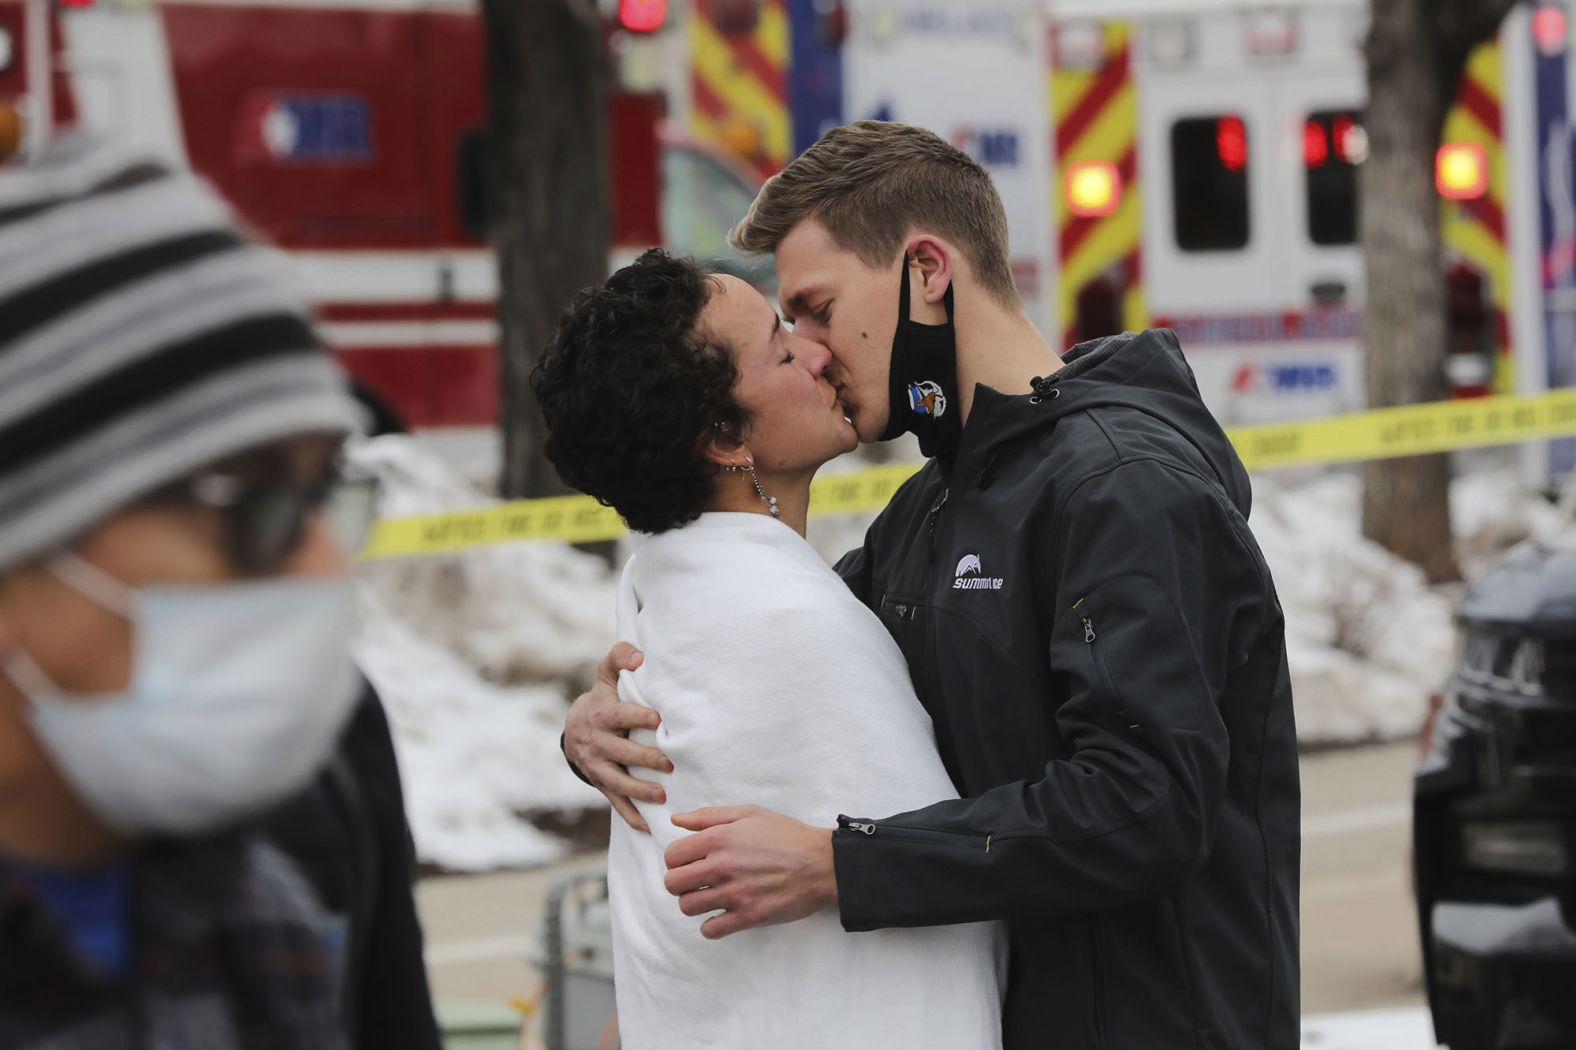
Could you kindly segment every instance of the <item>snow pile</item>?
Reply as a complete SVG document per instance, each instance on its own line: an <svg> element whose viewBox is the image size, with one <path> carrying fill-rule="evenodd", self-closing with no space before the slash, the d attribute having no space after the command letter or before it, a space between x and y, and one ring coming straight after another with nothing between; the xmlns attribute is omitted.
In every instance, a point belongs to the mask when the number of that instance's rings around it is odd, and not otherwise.
<svg viewBox="0 0 1576 1050"><path fill-rule="evenodd" d="M1567 493L1567 506L1558 507L1530 495L1513 470L1498 470L1469 474L1456 479L1451 490L1452 527L1457 539L1456 547L1462 570L1468 580L1474 579L1502 552L1527 539L1549 540L1572 527L1569 500L1576 492Z"/></svg>
<svg viewBox="0 0 1576 1050"><path fill-rule="evenodd" d="M1349 742L1405 736L1418 730L1429 695L1441 686L1452 668L1455 639L1452 615L1460 587L1429 587L1420 571L1360 536L1362 485L1356 472L1336 471L1294 482L1271 475L1255 477L1255 508L1250 522L1271 567L1284 608L1299 735L1304 743ZM1468 581L1475 578L1502 552L1527 538L1548 539L1571 527L1569 507L1556 507L1529 492L1514 469L1480 469L1454 479L1449 497L1459 563Z"/></svg>
<svg viewBox="0 0 1576 1050"><path fill-rule="evenodd" d="M372 588L361 588L362 629L352 651L381 694L389 714L404 782L407 812L420 860L453 870L481 870L548 863L562 856L564 845L517 815L523 810L582 809L604 804L600 795L574 778L558 753L558 739L566 706L563 689L557 686L503 687L488 682L453 654L389 611Z"/></svg>
<svg viewBox="0 0 1576 1050"><path fill-rule="evenodd" d="M502 683L541 682L582 674L604 655L613 642L615 577L602 559L553 542L494 545L453 555L385 560L363 566L358 578L376 590L393 614L419 628L421 635L450 651L489 680ZM352 454L356 465L375 472L383 482L381 517L404 517L475 508L492 502L413 438L390 435L361 444Z"/></svg>
<svg viewBox="0 0 1576 1050"><path fill-rule="evenodd" d="M405 784L408 814L420 859L456 871L539 864L558 858L564 846L517 815L524 810L578 810L605 804L600 795L574 778L558 753L558 739L570 691L584 682L614 639L614 577L603 561L560 544L513 544L442 556L381 561L357 567L361 624L354 655L380 692L389 713ZM353 449L353 462L378 474L385 484L380 515L393 517L475 507L489 501L411 438L385 436Z"/></svg>
<svg viewBox="0 0 1576 1050"><path fill-rule="evenodd" d="M1420 570L1359 535L1361 483L1357 475L1328 474L1303 483L1289 484L1263 477L1255 479L1255 502L1250 524L1271 569L1286 618L1287 643L1299 737L1304 744L1392 738L1416 732L1425 714L1428 696L1442 684L1450 668L1454 645L1451 601L1429 585Z"/></svg>

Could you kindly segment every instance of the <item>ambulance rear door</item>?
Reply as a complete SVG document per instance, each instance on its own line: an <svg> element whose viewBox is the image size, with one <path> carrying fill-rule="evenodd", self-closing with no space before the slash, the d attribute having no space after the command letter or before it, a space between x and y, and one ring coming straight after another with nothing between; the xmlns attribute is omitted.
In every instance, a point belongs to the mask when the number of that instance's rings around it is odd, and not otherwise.
<svg viewBox="0 0 1576 1050"><path fill-rule="evenodd" d="M1360 121L1362 73L1344 32L1350 23L1331 12L1312 12L1265 30L1235 13L1203 17L1186 24L1188 50L1162 40L1178 23L1152 20L1143 25L1139 75L1146 295L1154 323L1176 328L1207 403L1227 425L1326 415L1361 408L1363 397L1358 321L1363 270L1356 241L1356 169L1365 148Z"/></svg>

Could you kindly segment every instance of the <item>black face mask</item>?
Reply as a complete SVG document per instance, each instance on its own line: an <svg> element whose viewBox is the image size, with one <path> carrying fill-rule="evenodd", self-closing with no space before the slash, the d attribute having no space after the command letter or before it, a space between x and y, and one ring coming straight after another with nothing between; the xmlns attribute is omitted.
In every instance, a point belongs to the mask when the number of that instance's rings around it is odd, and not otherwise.
<svg viewBox="0 0 1576 1050"><path fill-rule="evenodd" d="M951 457L957 450L961 434L961 405L958 390L953 292L950 283L943 299L948 321L941 325L928 325L910 320L909 260L906 254L902 268L898 323L894 339L889 382L889 422L880 440L892 440L909 431L915 434L925 457Z"/></svg>

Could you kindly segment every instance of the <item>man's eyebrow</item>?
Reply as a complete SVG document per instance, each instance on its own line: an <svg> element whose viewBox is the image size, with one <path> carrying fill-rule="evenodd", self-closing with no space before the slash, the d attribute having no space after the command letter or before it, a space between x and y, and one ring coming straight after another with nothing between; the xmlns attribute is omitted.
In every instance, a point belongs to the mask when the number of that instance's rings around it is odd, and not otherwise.
<svg viewBox="0 0 1576 1050"><path fill-rule="evenodd" d="M781 302L782 311L785 316L792 318L796 316L798 311L804 309L805 305L805 298L803 293L798 293Z"/></svg>

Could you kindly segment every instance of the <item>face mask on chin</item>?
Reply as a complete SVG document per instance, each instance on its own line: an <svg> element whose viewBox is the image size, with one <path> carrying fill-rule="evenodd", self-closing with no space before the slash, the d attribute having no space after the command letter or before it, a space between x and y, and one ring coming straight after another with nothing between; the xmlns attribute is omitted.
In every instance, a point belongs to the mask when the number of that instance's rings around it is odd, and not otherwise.
<svg viewBox="0 0 1576 1050"><path fill-rule="evenodd" d="M953 290L949 284L943 299L948 321L940 325L928 325L910 319L909 257L905 254L901 271L898 321L893 343L889 383L889 421L880 441L892 440L907 432L915 434L925 457L951 457L956 453L961 435L960 399L958 390Z"/></svg>
<svg viewBox="0 0 1576 1050"><path fill-rule="evenodd" d="M220 828L266 808L302 787L327 759L361 692L360 676L347 651L354 623L354 598L350 580L300 577L227 584L131 588L69 552L56 558L49 570L84 598L130 618L135 636L131 680L122 692L93 696L72 696L55 687L32 659L18 649L4 657L3 670L29 700L32 727L62 775L86 805L110 828L129 838L151 835L190 835Z"/></svg>

